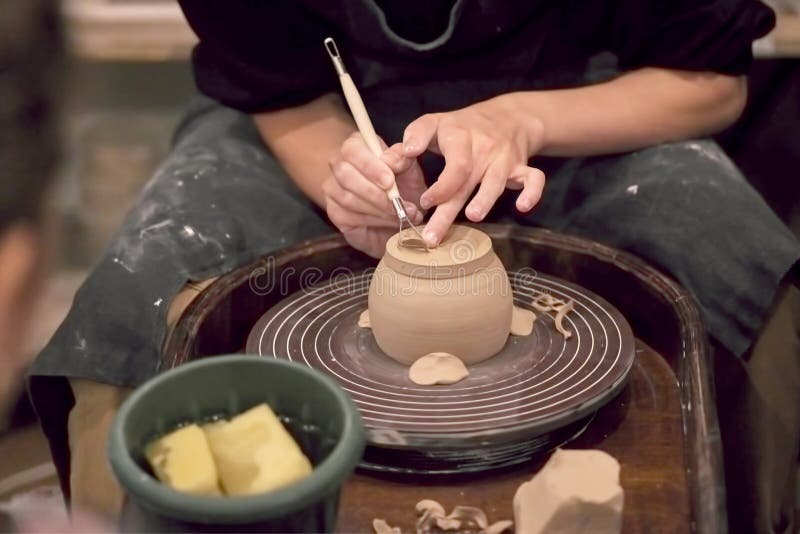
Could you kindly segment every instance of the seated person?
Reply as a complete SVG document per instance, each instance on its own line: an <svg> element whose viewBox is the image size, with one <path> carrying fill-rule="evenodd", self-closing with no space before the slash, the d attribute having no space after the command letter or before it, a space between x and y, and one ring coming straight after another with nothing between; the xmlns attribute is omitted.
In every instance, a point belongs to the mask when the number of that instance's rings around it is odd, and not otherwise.
<svg viewBox="0 0 800 534"><path fill-rule="evenodd" d="M701 139L734 123L744 106L752 40L768 33L775 21L771 10L756 0L607 1L495 3L461 0L410 3L393 0L321 2L204 2L184 0L180 4L200 40L192 59L200 92L178 131L173 152L155 176L76 300L73 310L37 363L31 389L67 490L87 504L117 510L121 499L109 502L113 484L86 463L98 448L123 387L134 386L158 372L169 304L187 280L205 280L278 248L338 229L356 249L377 257L398 222L383 192L395 178L412 217L433 246L457 218L511 222L580 235L632 252L671 274L693 293L702 312L719 364L737 369L743 381L722 384L738 400L749 398L743 388L761 388L748 366L760 332L787 297L783 284L800 253L799 244L714 143ZM786 521L789 472L797 457L798 380L784 379L790 413L775 442L753 427L744 431L772 443L775 468L756 466L744 472L733 441L725 452L730 469L728 489L731 526L767 532ZM368 151L338 93L338 83L321 41L335 36L387 149L380 158ZM795 345L787 345L788 355L758 368L789 378L796 365ZM741 421L722 418L726 437L741 433ZM769 420L752 413L751 422Z"/></svg>

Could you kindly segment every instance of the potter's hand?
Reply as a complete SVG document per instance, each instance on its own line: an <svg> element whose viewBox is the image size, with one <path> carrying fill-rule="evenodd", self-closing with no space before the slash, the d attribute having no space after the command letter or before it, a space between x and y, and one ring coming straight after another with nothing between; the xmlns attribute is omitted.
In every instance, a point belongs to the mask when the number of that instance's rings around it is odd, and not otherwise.
<svg viewBox="0 0 800 534"><path fill-rule="evenodd" d="M422 214L415 205L425 188L422 172L415 158L404 157L401 143L388 148L379 159L370 151L360 134L356 132L343 143L340 150L329 163L332 174L322 185L327 213L331 221L343 234L348 243L355 248L375 257L383 256L386 242L390 236L398 231L399 223L394 209L386 194L386 190L396 181L408 214L415 224L422 223Z"/></svg>
<svg viewBox="0 0 800 534"><path fill-rule="evenodd" d="M498 97L453 112L426 114L413 121L405 130L403 145L406 157L417 157L427 150L445 156L445 166L437 181L421 196L421 206L425 209L437 206L426 226L423 235L430 246L438 244L476 187L480 184L478 191L466 207L465 214L471 221L478 222L484 219L505 188L522 189L516 201L516 208L522 212L530 211L540 199L544 185L544 174L539 170L528 166L528 161L542 147L542 122L532 121L523 122L509 100Z"/></svg>

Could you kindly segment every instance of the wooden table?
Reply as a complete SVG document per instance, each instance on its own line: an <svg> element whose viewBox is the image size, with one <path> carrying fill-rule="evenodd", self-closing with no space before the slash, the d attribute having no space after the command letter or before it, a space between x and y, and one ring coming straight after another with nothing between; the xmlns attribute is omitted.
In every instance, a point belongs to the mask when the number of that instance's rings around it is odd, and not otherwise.
<svg viewBox="0 0 800 534"><path fill-rule="evenodd" d="M623 532L687 532L691 530L689 504L682 439L680 393L677 378L666 361L643 342L637 341L636 358L627 387L608 405L599 411L596 418L579 438L566 446L570 448L596 448L608 452L621 462L621 483L625 492ZM440 501L448 511L457 504L481 507L487 514L490 522L513 518L512 500L518 486L531 478L543 462L538 462L495 473L433 481L419 477L411 479L381 478L359 473L353 476L344 487L339 515L338 532L371 532L373 518L383 518L392 526L398 526L405 532L415 532L414 504L425 497Z"/></svg>

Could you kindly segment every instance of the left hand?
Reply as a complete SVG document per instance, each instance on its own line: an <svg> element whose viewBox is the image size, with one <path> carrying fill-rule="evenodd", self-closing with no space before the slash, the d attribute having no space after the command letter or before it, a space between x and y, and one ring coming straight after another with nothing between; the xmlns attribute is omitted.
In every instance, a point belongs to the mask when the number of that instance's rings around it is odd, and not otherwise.
<svg viewBox="0 0 800 534"><path fill-rule="evenodd" d="M546 180L541 170L528 166L528 160L542 148L544 134L542 123L538 120L523 122L513 103L514 94L510 94L484 101L456 111L423 115L408 125L404 133L403 148L406 157L419 157L426 149L445 157L445 166L437 181L420 198L421 208L437 207L426 226L423 235L430 246L437 246L476 187L481 186L465 210L466 216L475 223L484 219L505 188L522 190L516 201L517 210L527 213L538 203Z"/></svg>

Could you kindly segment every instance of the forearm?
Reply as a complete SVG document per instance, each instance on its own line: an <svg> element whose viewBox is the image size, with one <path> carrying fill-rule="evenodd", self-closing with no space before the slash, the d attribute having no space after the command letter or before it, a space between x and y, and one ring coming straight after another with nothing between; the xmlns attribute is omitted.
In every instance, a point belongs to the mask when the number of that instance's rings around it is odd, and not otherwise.
<svg viewBox="0 0 800 534"><path fill-rule="evenodd" d="M523 116L528 133L540 135L542 145L539 154L565 157L595 155L633 150L657 144L713 134L733 123L741 113L746 99L745 79L707 73L695 73L648 68L631 72L605 83L575 89L512 93L497 98L506 99L505 104Z"/></svg>
<svg viewBox="0 0 800 534"><path fill-rule="evenodd" d="M264 141L295 183L316 204L324 208L324 197L321 185L330 174L329 161L339 150L345 139L355 131L355 126L351 118L343 109L338 96L329 94L301 106L254 115L254 121Z"/></svg>

